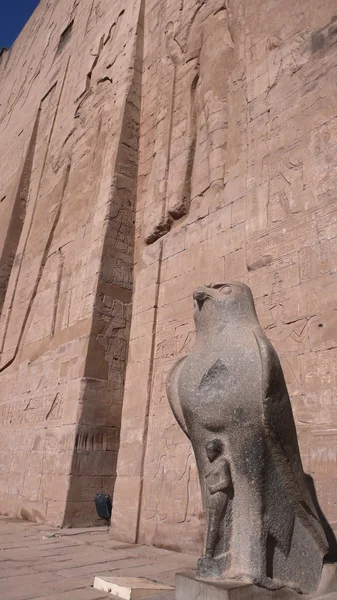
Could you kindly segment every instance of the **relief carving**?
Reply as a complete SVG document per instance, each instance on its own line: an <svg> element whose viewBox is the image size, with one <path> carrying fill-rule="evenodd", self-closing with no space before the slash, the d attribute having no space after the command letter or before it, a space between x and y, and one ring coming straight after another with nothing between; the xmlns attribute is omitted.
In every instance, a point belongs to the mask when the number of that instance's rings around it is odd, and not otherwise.
<svg viewBox="0 0 337 600"><path fill-rule="evenodd" d="M313 265L312 264L312 249L310 246L306 246L301 248L299 252L300 277L302 281L308 280L312 278Z"/></svg>
<svg viewBox="0 0 337 600"><path fill-rule="evenodd" d="M312 245L302 247L299 251L299 264L301 281L308 281L314 278L331 273L334 264L333 259L331 254L330 241L325 231L321 229L318 233L316 242Z"/></svg>
<svg viewBox="0 0 337 600"><path fill-rule="evenodd" d="M43 175L47 172L46 159L49 153L52 134L62 92L62 85L57 97L55 83L40 102L39 111L39 117L36 124L33 152L30 159L33 163L30 168L30 176L26 182L27 190L28 204L31 203L29 218L29 224L25 232L26 238L19 240L17 259L14 263L13 276L13 282L5 300L1 323L2 329L2 336L0 352L1 360L0 373L13 363L17 356L28 325L32 309L45 268L55 231L60 219L66 188L68 184L70 165L65 166L58 181L49 194L49 207L54 200L52 221L44 236L40 236L39 241L41 248L40 263L34 274L26 268L30 249L33 244L36 220L38 212L43 210L40 195ZM39 180L33 178L34 170L37 170L35 161L39 158L37 148L41 149L41 145L44 158ZM11 337L15 339L15 343L6 354L6 340ZM15 323L11 315L17 310ZM67 72L67 67L62 78L64 83Z"/></svg>
<svg viewBox="0 0 337 600"><path fill-rule="evenodd" d="M165 214L161 224L155 223L145 240L150 243L167 232L173 220L177 220L188 213L193 193L192 186L197 151L207 163L207 180L206 189L210 188L216 197L224 188L224 179L226 160L228 117L228 98L229 84L234 64L234 44L231 32L231 14L228 8L228 3L223 0L211 0L205 4L199 0L191 21L183 24L176 32L171 21L166 25L166 35L167 49L174 66L174 78L171 120L171 136L169 152L169 166ZM204 139L202 144L199 136L204 128Z"/></svg>
<svg viewBox="0 0 337 600"><path fill-rule="evenodd" d="M268 325L266 329L268 336L272 341L285 343L289 338L293 341L299 343L303 341L307 334L307 319L300 319L290 323L284 305L280 304L275 304L270 309L271 317L273 321L272 324Z"/></svg>
<svg viewBox="0 0 337 600"><path fill-rule="evenodd" d="M300 212L303 208L299 201L301 193L305 189L303 177L303 163L301 159L292 160L286 150L282 148L275 152L267 155L263 158L263 166L265 173L265 179L268 185L267 209L268 223L271 224L287 220L294 214Z"/></svg>
<svg viewBox="0 0 337 600"><path fill-rule="evenodd" d="M120 389L123 384L124 375L127 353L129 328L130 322L130 306L118 300L112 300L108 297L104 297L102 301L104 306L102 318L105 324L103 332L97 336L98 343L104 348L105 354L105 359L108 364L108 378L109 384L112 389Z"/></svg>
<svg viewBox="0 0 337 600"><path fill-rule="evenodd" d="M311 141L309 146L310 154L310 166L313 176L315 194L321 206L335 202L337 187L335 175L336 145L337 139L337 118L335 117L330 119L320 127L315 129L311 135Z"/></svg>
<svg viewBox="0 0 337 600"><path fill-rule="evenodd" d="M98 22L104 15L104 9L102 5L103 3L99 0L92 0L92 1L89 12L85 30L85 34L86 34L96 26Z"/></svg>
<svg viewBox="0 0 337 600"><path fill-rule="evenodd" d="M287 311L287 306L291 298L290 293L285 287L284 282L278 271L274 275L273 282L271 286L271 290L267 300L271 322L265 329L269 338L273 341L284 344L289 340L292 347L292 342L301 343L306 339L307 333L308 318L299 319L289 318Z"/></svg>
<svg viewBox="0 0 337 600"><path fill-rule="evenodd" d="M275 305L283 302L290 299L284 287L284 283L278 271L274 275L274 279L271 287L270 302L271 305Z"/></svg>
<svg viewBox="0 0 337 600"><path fill-rule="evenodd" d="M177 523L189 523L198 512L199 507L196 495L198 484L196 470L190 446L180 443L180 433L178 427L174 424L166 427L161 436L161 449L160 456L156 451L156 456L152 463L152 473L150 481L146 489L146 495L144 505L144 513L149 520L166 521L169 517L169 507L166 499L170 497L174 503L174 510ZM172 487L176 488L174 498L172 496ZM179 486L174 485L178 479Z"/></svg>
<svg viewBox="0 0 337 600"><path fill-rule="evenodd" d="M180 327L177 327L174 332L174 336L169 337L169 335L159 342L158 343L156 349L156 357L164 360L170 358L175 357L187 352L190 348L194 340L195 334L193 330L187 331Z"/></svg>
<svg viewBox="0 0 337 600"><path fill-rule="evenodd" d="M269 84L268 94L273 87L275 87L284 71L288 70L289 74L292 75L301 69L309 59L309 34L306 32L302 32L289 39L282 40L281 38L274 36L267 39L266 46Z"/></svg>
<svg viewBox="0 0 337 600"><path fill-rule="evenodd" d="M41 423L45 421L58 421L62 418L63 412L64 400L58 392L56 395L47 394L43 396L38 396L16 402L5 403L0 405L0 420L3 426L23 425Z"/></svg>
<svg viewBox="0 0 337 600"><path fill-rule="evenodd" d="M330 248L330 243L329 239L324 235L326 235L324 231L320 231L318 234L318 240L319 238L318 245L319 252L320 272L322 274L328 274L331 270L333 265Z"/></svg>
<svg viewBox="0 0 337 600"><path fill-rule="evenodd" d="M0 317L5 299L7 288L18 248L22 231L26 217L28 196L37 138L40 113L39 109L34 125L26 155L25 157L17 186L15 190L15 197L14 204L6 238L3 246L3 250L0 256Z"/></svg>

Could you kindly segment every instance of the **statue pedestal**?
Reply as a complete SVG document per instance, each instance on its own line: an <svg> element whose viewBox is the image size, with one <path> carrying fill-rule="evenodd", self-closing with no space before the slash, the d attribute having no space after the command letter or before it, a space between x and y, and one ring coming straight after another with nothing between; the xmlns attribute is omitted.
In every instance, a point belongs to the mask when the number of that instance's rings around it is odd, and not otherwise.
<svg viewBox="0 0 337 600"><path fill-rule="evenodd" d="M337 564L328 564L323 567L321 582L317 591L313 594L300 594L288 588L273 591L250 584L252 583L236 582L232 580L222 581L209 581L196 579L193 573L178 573L176 576L176 600L337 600Z"/></svg>

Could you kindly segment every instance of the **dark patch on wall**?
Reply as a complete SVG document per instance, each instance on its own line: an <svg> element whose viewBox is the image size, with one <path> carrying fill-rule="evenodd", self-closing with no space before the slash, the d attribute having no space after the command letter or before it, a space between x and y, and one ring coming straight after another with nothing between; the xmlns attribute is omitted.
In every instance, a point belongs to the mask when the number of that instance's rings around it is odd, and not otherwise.
<svg viewBox="0 0 337 600"><path fill-rule="evenodd" d="M57 53L59 53L65 46L69 40L72 32L74 21L73 19L67 26L61 34L59 42L57 49Z"/></svg>
<svg viewBox="0 0 337 600"><path fill-rule="evenodd" d="M325 39L323 33L319 32L316 32L312 34L311 42L312 50L313 53L323 49L325 44Z"/></svg>
<svg viewBox="0 0 337 600"><path fill-rule="evenodd" d="M312 53L322 52L337 43L337 15L334 15L328 24L319 30L312 33L311 38L311 47Z"/></svg>
<svg viewBox="0 0 337 600"><path fill-rule="evenodd" d="M106 227L102 249L100 271L91 330L83 376L80 402L81 412L77 428L75 446L72 461L71 476L63 525L95 524L97 517L93 501L96 493L106 493L113 497L116 474L125 377L130 329L133 279L133 260L135 236L135 217L138 174L141 82L143 51L143 11L141 11L136 36L133 69L121 124L116 161L111 174L111 195L106 217ZM92 478L92 492L85 497L81 497L78 492L83 474L90 474Z"/></svg>

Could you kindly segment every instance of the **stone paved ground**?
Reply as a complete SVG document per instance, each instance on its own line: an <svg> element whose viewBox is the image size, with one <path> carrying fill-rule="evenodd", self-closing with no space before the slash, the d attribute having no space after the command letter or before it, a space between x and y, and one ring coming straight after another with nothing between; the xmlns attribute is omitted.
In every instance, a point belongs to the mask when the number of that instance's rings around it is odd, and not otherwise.
<svg viewBox="0 0 337 600"><path fill-rule="evenodd" d="M157 548L127 544L110 540L107 528L77 529L54 529L48 526L4 517L0 517L0 600L7 600L95 600L114 597L92 588L94 575L108 575L142 577L147 577L174 586L175 572L196 567L196 557ZM159 595L152 596L152 600L174 600L174 592L167 592Z"/></svg>

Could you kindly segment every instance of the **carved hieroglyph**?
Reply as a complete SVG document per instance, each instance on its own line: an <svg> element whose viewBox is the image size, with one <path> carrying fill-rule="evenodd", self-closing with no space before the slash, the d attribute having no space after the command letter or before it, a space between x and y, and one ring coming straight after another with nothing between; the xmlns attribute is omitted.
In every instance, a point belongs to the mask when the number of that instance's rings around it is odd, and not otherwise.
<svg viewBox="0 0 337 600"><path fill-rule="evenodd" d="M276 352L260 327L250 289L242 283L231 282L200 287L194 292L196 342L190 354L178 361L172 369L167 380L168 399L177 421L192 443L198 468L206 520L205 553L198 563L197 576L206 578L246 580L271 589L290 587L303 593L315 592L320 582L323 558L329 546L307 486L300 457L295 426L290 402L282 370Z"/></svg>

